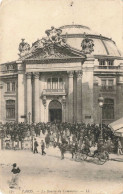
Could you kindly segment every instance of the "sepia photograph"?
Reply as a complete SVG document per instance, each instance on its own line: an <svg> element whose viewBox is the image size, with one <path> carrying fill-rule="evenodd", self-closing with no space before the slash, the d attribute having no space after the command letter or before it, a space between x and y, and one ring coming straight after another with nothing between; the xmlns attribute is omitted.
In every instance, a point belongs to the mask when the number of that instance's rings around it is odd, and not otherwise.
<svg viewBox="0 0 123 194"><path fill-rule="evenodd" d="M123 0L14 0L4 0L0 2L0 194L109 194L123 194Z"/></svg>

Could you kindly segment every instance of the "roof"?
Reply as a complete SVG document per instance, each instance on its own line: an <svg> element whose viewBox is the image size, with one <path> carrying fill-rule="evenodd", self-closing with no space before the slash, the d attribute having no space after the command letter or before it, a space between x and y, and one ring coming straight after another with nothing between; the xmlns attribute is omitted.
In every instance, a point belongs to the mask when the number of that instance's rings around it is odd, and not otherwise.
<svg viewBox="0 0 123 194"><path fill-rule="evenodd" d="M66 43L72 47L77 49L81 50L81 43L82 41L85 37L86 36L94 41L94 50L93 54L95 55L99 55L116 56L121 56L121 55L114 41L110 38L103 36L102 35L91 30L89 27L81 25L64 25L66 26L61 26L60 28L62 31L62 36L66 39Z"/></svg>

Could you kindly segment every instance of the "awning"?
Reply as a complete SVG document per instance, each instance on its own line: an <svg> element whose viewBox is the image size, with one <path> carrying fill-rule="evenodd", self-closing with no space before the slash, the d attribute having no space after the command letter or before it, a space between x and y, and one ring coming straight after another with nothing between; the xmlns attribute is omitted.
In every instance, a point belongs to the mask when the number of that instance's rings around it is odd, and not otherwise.
<svg viewBox="0 0 123 194"><path fill-rule="evenodd" d="M116 120L116 121L111 123L111 124L108 125L112 130L114 133L114 135L121 137L123 137L123 118L122 118L118 120Z"/></svg>
<svg viewBox="0 0 123 194"><path fill-rule="evenodd" d="M119 129L123 128L123 118L120 119L115 121L108 125L108 126L114 130L115 132L115 130L119 130Z"/></svg>

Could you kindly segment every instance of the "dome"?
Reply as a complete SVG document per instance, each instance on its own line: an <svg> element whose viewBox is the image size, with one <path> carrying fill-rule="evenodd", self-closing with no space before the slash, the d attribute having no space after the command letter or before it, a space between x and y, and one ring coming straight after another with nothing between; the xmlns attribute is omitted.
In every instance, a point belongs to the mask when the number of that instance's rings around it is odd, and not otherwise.
<svg viewBox="0 0 123 194"><path fill-rule="evenodd" d="M77 49L80 50L81 50L81 43L85 36L86 35L87 37L92 39L94 43L94 50L93 54L96 55L103 55L112 56L116 56L120 57L121 55L114 41L110 38L103 36L100 34L98 34L91 30L89 27L81 25L64 25L66 26L61 26L60 28L62 31L62 36L66 39L66 43L72 47Z"/></svg>

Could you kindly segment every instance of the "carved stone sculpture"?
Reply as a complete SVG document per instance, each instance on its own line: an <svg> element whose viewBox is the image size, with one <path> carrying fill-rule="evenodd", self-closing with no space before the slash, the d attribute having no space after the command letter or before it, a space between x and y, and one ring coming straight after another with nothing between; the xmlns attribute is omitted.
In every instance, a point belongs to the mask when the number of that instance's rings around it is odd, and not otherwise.
<svg viewBox="0 0 123 194"><path fill-rule="evenodd" d="M22 41L19 45L19 49L20 53L25 52L30 50L30 45L23 40L25 39L22 39Z"/></svg>
<svg viewBox="0 0 123 194"><path fill-rule="evenodd" d="M94 48L94 43L92 39L88 38L84 38L82 41L81 45L82 49L82 52L85 54L90 54L94 51L93 46Z"/></svg>
<svg viewBox="0 0 123 194"><path fill-rule="evenodd" d="M61 37L62 30L61 29L57 29L53 27L52 26L50 30L46 30L45 33L47 34L47 38L44 38L41 40L45 43L43 44L59 44L63 45L66 44L65 41L66 40Z"/></svg>

